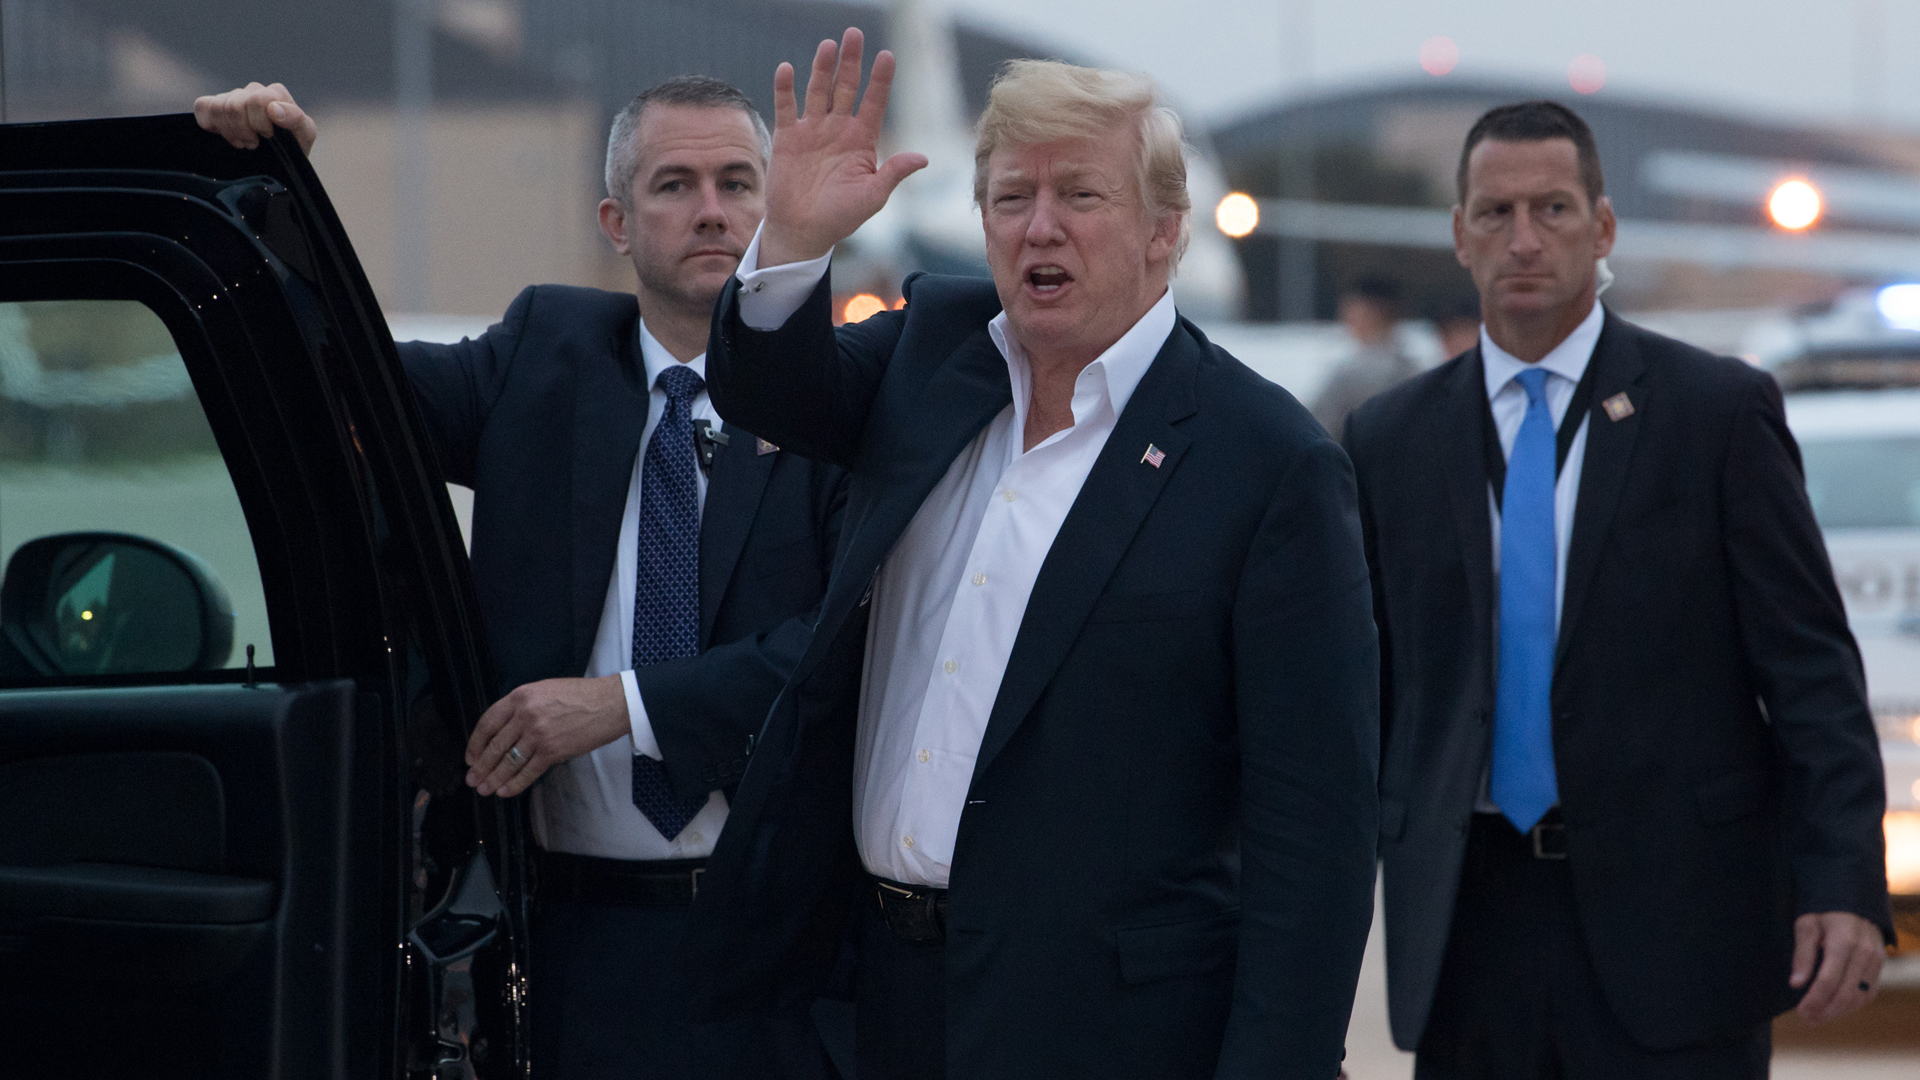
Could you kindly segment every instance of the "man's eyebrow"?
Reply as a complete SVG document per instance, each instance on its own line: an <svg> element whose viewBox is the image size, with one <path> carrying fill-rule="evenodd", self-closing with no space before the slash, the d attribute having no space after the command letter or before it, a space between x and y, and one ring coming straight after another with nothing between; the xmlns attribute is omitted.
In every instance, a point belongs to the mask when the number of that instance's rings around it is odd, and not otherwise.
<svg viewBox="0 0 1920 1080"><path fill-rule="evenodd" d="M699 170L689 165L674 163L661 165L648 175L649 183L657 183L667 179L687 178L698 175ZM742 159L721 165L715 172L726 175L748 172L758 174L760 170L758 163L750 160Z"/></svg>

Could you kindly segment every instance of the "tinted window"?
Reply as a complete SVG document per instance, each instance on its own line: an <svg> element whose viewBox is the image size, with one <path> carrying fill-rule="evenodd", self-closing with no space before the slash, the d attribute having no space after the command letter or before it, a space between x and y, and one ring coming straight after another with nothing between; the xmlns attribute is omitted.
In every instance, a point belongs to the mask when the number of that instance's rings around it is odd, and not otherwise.
<svg viewBox="0 0 1920 1080"><path fill-rule="evenodd" d="M1806 472L1807 487L1817 520L1823 528L1857 528L1920 527L1920 437L1890 436L1843 439L1809 440L1801 443Z"/></svg>
<svg viewBox="0 0 1920 1080"><path fill-rule="evenodd" d="M53 534L92 532L135 534L181 550L223 588L233 610L231 650L199 658L202 665L243 667L246 644L257 646L256 664L273 662L264 597L254 549L237 495L177 346L163 322L145 305L130 300L0 302L0 558L10 565L23 544ZM79 649L78 629L103 634L92 613L123 611L135 594L115 598L108 586L116 578L139 586L139 554L96 546L49 568L48 615L58 640ZM149 587L135 621L113 624L124 631L108 670L178 670L181 654L167 634L180 599Z"/></svg>

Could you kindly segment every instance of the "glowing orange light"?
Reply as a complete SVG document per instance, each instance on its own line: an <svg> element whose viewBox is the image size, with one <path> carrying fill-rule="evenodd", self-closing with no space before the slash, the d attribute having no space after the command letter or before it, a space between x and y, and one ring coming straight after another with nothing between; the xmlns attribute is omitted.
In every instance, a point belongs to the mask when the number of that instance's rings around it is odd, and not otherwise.
<svg viewBox="0 0 1920 1080"><path fill-rule="evenodd" d="M1419 64L1429 75L1440 76L1448 75L1456 66L1459 60L1459 48L1453 40L1445 36L1436 36L1426 40L1422 45L1419 52Z"/></svg>
<svg viewBox="0 0 1920 1080"><path fill-rule="evenodd" d="M1238 239L1251 234L1259 224L1259 206L1247 193L1233 192L1224 197L1217 206L1215 217L1217 227L1227 236Z"/></svg>
<svg viewBox="0 0 1920 1080"><path fill-rule="evenodd" d="M1788 231L1802 231L1812 226L1823 213L1823 200L1818 190L1804 179L1791 179L1778 184L1770 194L1767 205L1769 216L1776 225Z"/></svg>
<svg viewBox="0 0 1920 1080"><path fill-rule="evenodd" d="M1606 79L1606 66L1596 55L1584 54L1574 59L1568 68L1568 79L1571 87L1578 93L1585 95L1597 93L1604 87Z"/></svg>
<svg viewBox="0 0 1920 1080"><path fill-rule="evenodd" d="M1887 873L1889 888L1893 893L1910 895L1920 892L1920 814L1912 811L1891 811L1886 814L1884 821Z"/></svg>
<svg viewBox="0 0 1920 1080"><path fill-rule="evenodd" d="M904 310L908 304L902 295L893 305L893 310Z"/></svg>
<svg viewBox="0 0 1920 1080"><path fill-rule="evenodd" d="M888 309L887 303L879 297L872 294L862 293L851 297L846 303L843 310L843 322L848 323L857 323Z"/></svg>

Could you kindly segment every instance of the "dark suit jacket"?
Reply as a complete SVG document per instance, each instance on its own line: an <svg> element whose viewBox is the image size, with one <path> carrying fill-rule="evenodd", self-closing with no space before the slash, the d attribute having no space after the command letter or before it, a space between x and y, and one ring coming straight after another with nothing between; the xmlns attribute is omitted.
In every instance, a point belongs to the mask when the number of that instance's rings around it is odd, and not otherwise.
<svg viewBox="0 0 1920 1080"><path fill-rule="evenodd" d="M401 357L448 479L474 488L471 561L479 603L499 678L498 694L543 678L579 676L585 671L609 586L630 480L648 410L649 389L637 342L638 306L634 295L547 284L525 289L485 335L453 345L401 343ZM824 587L844 500L845 474L785 452L759 453L754 435L727 423L730 440L715 453L700 530L700 656L640 668L637 681L673 787L686 797L730 785L744 772L748 744L805 646Z"/></svg>
<svg viewBox="0 0 1920 1080"><path fill-rule="evenodd" d="M1671 1048L1725 1036L1787 1007L1792 920L1800 912L1851 911L1890 929L1882 847L1883 777L1859 659L1811 510L1778 387L1768 374L1643 330L1609 313L1593 356L1595 387L1568 561L1552 694L1554 750L1574 888L1589 951L1608 1000L1632 1037L1652 1048ZM1382 835L1391 1014L1395 1042L1412 1050L1423 1034L1445 950L1470 817L1491 744L1496 612L1488 481L1481 439L1487 398L1477 349L1375 398L1351 415L1345 437L1358 474L1383 657ZM1603 403L1624 392L1633 411L1615 421Z"/></svg>
<svg viewBox="0 0 1920 1080"><path fill-rule="evenodd" d="M1290 396L1246 369L1182 319L1137 387L1063 524L1037 579L986 729L953 854L946 957L946 1039L953 1078L1295 1076L1329 1080L1336 1072L1370 914L1376 820L1376 653L1353 489L1345 456ZM908 307L833 331L826 282L779 332L757 333L739 322L735 289L723 293L708 357L712 390L720 408L795 450L851 471L847 526L815 639L776 704L699 898L689 942L702 1012L729 1015L818 981L831 961L851 902L874 903L850 831L853 753L871 580L894 542L955 457L1012 398L1007 367L985 329L1000 308L991 281L921 276L907 283ZM1159 468L1141 460L1150 443L1166 452Z"/></svg>

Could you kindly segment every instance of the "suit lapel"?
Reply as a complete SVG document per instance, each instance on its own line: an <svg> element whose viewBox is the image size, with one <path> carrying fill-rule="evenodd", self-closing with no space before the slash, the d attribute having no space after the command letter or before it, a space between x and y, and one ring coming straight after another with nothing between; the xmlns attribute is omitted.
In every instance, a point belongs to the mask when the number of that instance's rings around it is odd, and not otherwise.
<svg viewBox="0 0 1920 1080"><path fill-rule="evenodd" d="M1013 398L1006 362L983 327L968 337L949 357L938 365L922 387L908 390L916 404L903 429L884 434L863 451L860 470L873 478L857 485L851 495L845 527L850 533L824 604L824 614L808 653L796 673L796 682L808 673L836 635L843 621L865 598L875 573L930 491L939 482L958 455Z"/></svg>
<svg viewBox="0 0 1920 1080"><path fill-rule="evenodd" d="M1435 426L1440 460L1444 463L1446 487L1466 573L1471 604L1469 633L1490 648L1493 640L1493 609L1495 601L1489 483L1483 450L1483 428L1487 403L1483 362L1477 345L1446 382L1443 412Z"/></svg>
<svg viewBox="0 0 1920 1080"><path fill-rule="evenodd" d="M574 460L572 536L573 552L573 671L585 672L599 624L615 560L624 511L648 411L648 390L637 352L635 323L623 319L613 331L619 340L609 343L608 352L618 360L614 368L602 375L578 380L573 423ZM547 527L564 531L569 523L553 522Z"/></svg>
<svg viewBox="0 0 1920 1080"><path fill-rule="evenodd" d="M1654 405L1651 388L1640 384L1646 370L1644 360L1625 325L1609 311L1591 361L1597 368L1569 553L1556 655L1556 667L1563 658L1598 565L1600 554L1621 495L1644 414ZM1634 410L1617 421L1609 416L1604 403L1625 392Z"/></svg>
<svg viewBox="0 0 1920 1080"><path fill-rule="evenodd" d="M1062 524L1036 579L986 728L975 769L976 778L984 772L1015 733L1079 636L1080 629L1155 502L1177 469L1191 440L1173 425L1194 412L1199 347L1182 320L1136 388ZM1142 459L1149 444L1166 454L1156 468Z"/></svg>
<svg viewBox="0 0 1920 1080"><path fill-rule="evenodd" d="M755 437L737 426L725 425L722 430L730 440L716 449L701 519L699 545L700 649L708 646L720 605L743 550L778 453L759 454Z"/></svg>

